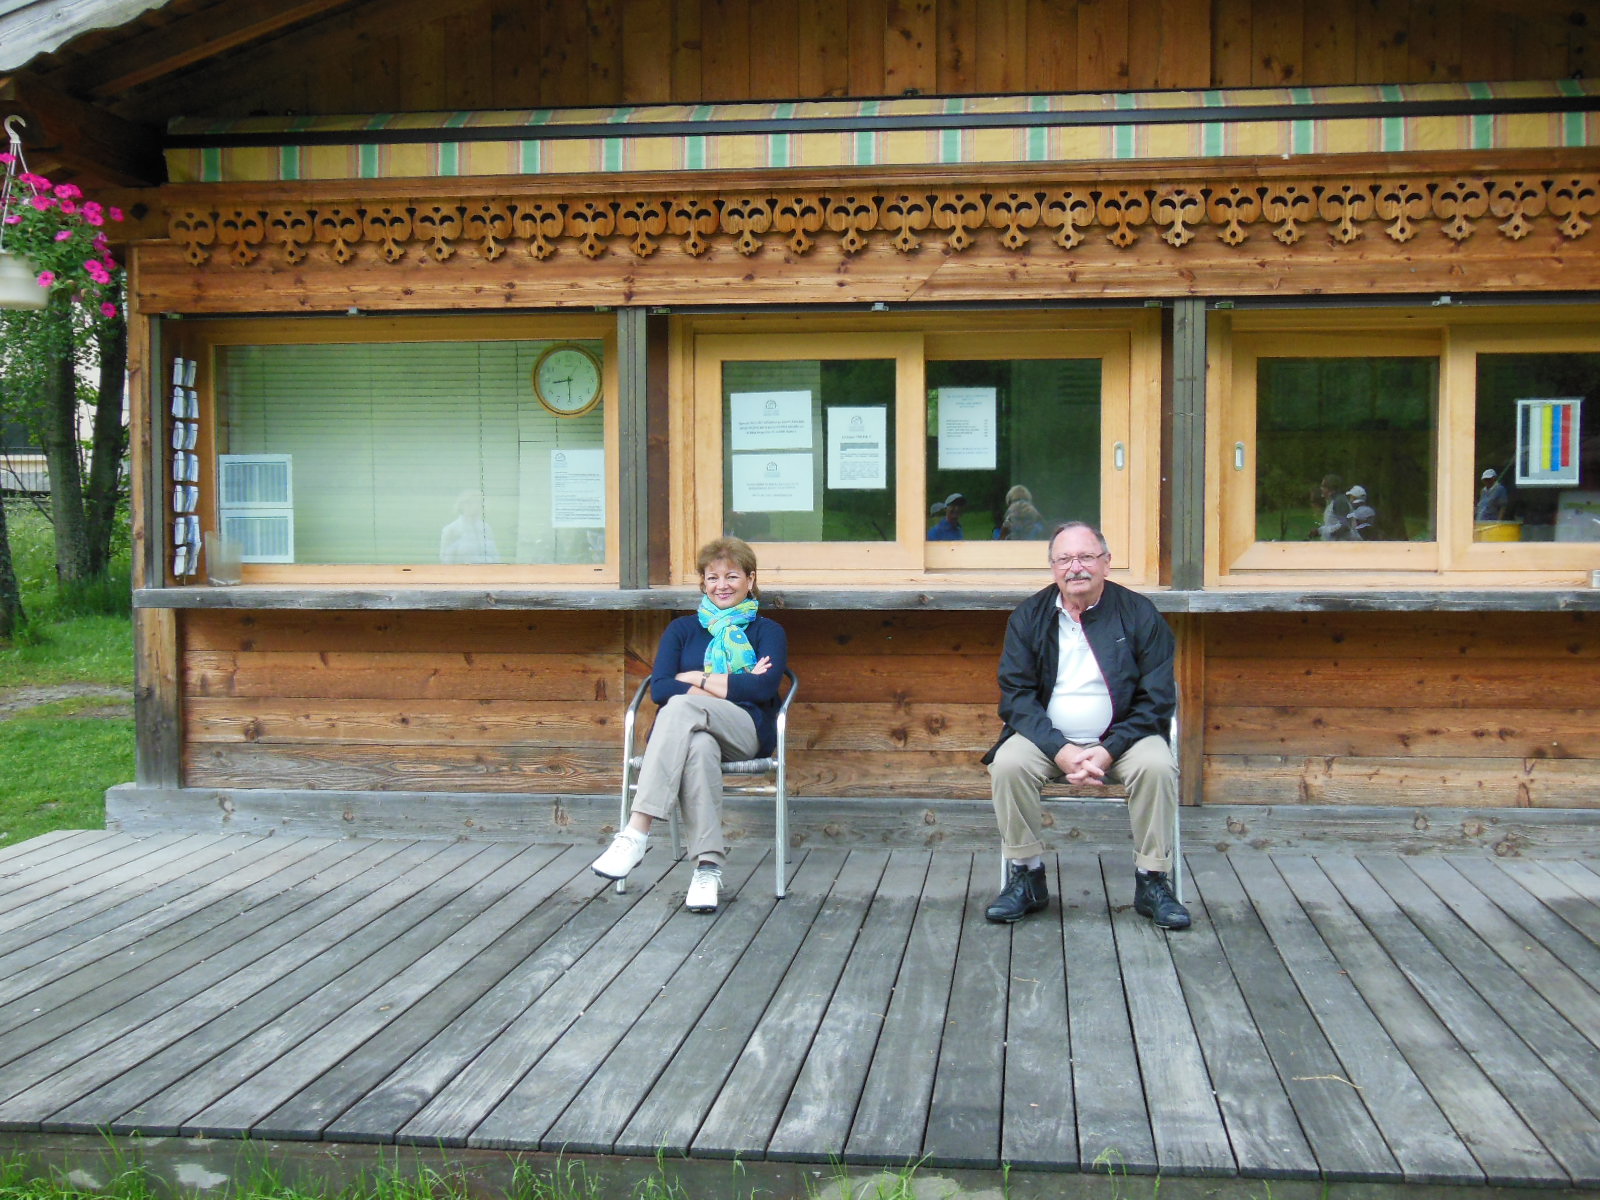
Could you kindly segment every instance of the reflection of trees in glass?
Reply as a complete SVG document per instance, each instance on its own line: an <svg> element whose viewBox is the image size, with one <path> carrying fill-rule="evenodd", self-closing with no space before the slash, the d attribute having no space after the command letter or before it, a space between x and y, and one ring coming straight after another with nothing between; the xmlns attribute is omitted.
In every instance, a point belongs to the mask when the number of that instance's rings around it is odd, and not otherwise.
<svg viewBox="0 0 1600 1200"><path fill-rule="evenodd" d="M968 498L963 524L967 539L991 539L1006 510L1006 493L1017 484L1027 488L1047 530L1063 520L1100 521L1101 362L1096 358L980 361L934 361L927 364L928 399L925 509L956 491ZM992 387L996 389L997 438L996 470L939 470L936 391L948 387Z"/></svg>
<svg viewBox="0 0 1600 1200"><path fill-rule="evenodd" d="M1600 394L1600 354L1557 353L1481 354L1477 361L1474 479L1488 466L1496 470L1510 500L1503 519L1521 522L1521 541L1553 541L1563 498L1575 492L1600 493L1600 413L1595 410L1592 398ZM1579 483L1577 488L1517 487L1515 471L1517 399L1584 397L1579 446ZM1600 526L1592 538L1578 537L1573 540L1600 540Z"/></svg>
<svg viewBox="0 0 1600 1200"><path fill-rule="evenodd" d="M1364 486L1378 519L1367 540L1431 540L1434 536L1433 508L1434 438L1438 367L1434 358L1264 358L1258 361L1256 510L1259 541L1300 540L1313 535L1324 504L1317 490L1320 479L1329 474L1340 475L1344 487Z"/></svg>

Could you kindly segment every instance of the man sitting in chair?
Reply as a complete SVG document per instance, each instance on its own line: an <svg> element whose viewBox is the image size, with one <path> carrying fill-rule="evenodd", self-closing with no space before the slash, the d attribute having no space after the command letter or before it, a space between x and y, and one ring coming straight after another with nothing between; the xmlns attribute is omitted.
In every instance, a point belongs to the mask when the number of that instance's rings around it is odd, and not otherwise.
<svg viewBox="0 0 1600 1200"><path fill-rule="evenodd" d="M1171 890L1172 831L1177 801L1177 769L1168 735L1175 706L1173 633L1148 599L1106 579L1111 555L1102 533L1083 522L1059 525L1048 543L1054 583L1027 599L1009 618L999 669L1002 738L985 756L1007 869L1005 887L985 912L990 921L1010 923L1048 906L1043 852L1040 792L1044 784L1064 779L1073 784L1113 783L1126 787L1135 848L1135 909L1165 930L1189 927L1190 915Z"/></svg>

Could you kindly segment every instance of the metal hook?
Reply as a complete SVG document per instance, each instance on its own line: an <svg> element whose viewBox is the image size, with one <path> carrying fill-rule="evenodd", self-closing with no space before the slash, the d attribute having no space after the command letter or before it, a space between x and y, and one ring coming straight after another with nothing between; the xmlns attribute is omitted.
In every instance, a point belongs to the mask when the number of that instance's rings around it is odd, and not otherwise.
<svg viewBox="0 0 1600 1200"><path fill-rule="evenodd" d="M3 125L9 141L14 145L19 145L21 141L21 136L13 126L25 126L27 123L23 117L16 114L12 114L4 119Z"/></svg>

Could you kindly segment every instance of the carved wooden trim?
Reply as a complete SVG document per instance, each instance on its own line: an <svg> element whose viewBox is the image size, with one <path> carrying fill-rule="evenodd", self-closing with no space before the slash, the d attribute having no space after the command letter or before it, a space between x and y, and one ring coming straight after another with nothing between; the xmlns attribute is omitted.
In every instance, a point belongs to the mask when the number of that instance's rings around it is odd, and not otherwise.
<svg viewBox="0 0 1600 1200"><path fill-rule="evenodd" d="M749 257L769 246L799 257L830 244L850 256L881 240L906 255L921 251L929 229L943 231L942 250L960 254L987 237L1004 250L1022 251L1042 228L1050 244L1069 253L1096 235L1123 252L1155 236L1178 250L1208 236L1237 249L1270 236L1287 247L1317 232L1339 246L1378 236L1401 245L1432 231L1455 243L1486 231L1511 240L1526 238L1544 218L1563 239L1587 236L1600 209L1600 175L1506 173L1494 176L1070 184L986 191L979 187L802 190L707 194L413 199L390 197L259 206L183 204L168 209L168 234L195 267L217 256L243 267L266 253L293 267L319 248L336 265L356 261L447 260L464 249L491 261L517 249L540 261L565 250L593 259L614 252L646 258L667 242L696 257L721 244Z"/></svg>

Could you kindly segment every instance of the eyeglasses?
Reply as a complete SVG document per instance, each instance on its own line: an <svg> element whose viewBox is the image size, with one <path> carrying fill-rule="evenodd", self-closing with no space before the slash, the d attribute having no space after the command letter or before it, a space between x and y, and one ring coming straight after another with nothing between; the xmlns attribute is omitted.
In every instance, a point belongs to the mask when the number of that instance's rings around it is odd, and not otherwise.
<svg viewBox="0 0 1600 1200"><path fill-rule="evenodd" d="M1049 560L1052 567L1056 568L1085 566L1109 556L1104 552L1092 554L1078 554L1054 557Z"/></svg>

